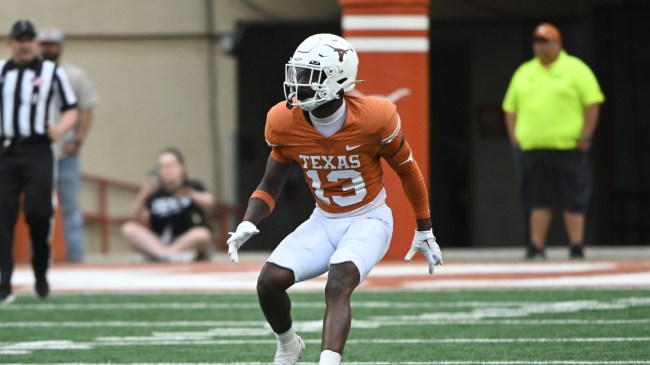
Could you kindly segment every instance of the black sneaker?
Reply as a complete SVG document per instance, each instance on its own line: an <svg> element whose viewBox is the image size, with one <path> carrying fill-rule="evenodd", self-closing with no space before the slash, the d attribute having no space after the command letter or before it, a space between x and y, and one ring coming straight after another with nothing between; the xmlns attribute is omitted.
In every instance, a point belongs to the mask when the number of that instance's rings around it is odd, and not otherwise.
<svg viewBox="0 0 650 365"><path fill-rule="evenodd" d="M532 244L529 244L526 251L525 259L532 260L537 259L535 258L545 259L545 252L544 248L538 248Z"/></svg>
<svg viewBox="0 0 650 365"><path fill-rule="evenodd" d="M15 300L15 296L12 294L11 289L10 287L0 287L0 306L9 304Z"/></svg>
<svg viewBox="0 0 650 365"><path fill-rule="evenodd" d="M583 245L571 245L570 247L569 258L572 259L584 259L585 255L584 254L584 250Z"/></svg>
<svg viewBox="0 0 650 365"><path fill-rule="evenodd" d="M41 280L37 281L34 288L35 290L36 296L40 299L46 299L49 295L50 288L49 287L49 283L45 280Z"/></svg>

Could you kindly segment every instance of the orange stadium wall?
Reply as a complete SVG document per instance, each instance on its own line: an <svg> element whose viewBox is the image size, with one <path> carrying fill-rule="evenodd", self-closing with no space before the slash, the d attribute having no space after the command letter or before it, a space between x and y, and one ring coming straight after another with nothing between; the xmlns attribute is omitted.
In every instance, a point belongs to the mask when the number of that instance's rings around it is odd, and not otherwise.
<svg viewBox="0 0 650 365"><path fill-rule="evenodd" d="M355 47L360 59L360 64L357 79L367 81L362 84L357 84L356 91L360 94L381 96L387 98L396 104L402 123L402 127L424 177L428 189L429 185L429 90L429 0L339 0L343 10L342 27L343 35ZM403 192L399 178L384 161L384 179L388 194L387 202L393 211L394 221L394 229L392 242L385 259L402 259L410 246L414 230L416 226L412 207Z"/></svg>
<svg viewBox="0 0 650 365"><path fill-rule="evenodd" d="M31 262L31 240L28 226L25 220L25 216L21 208L20 213L14 231L13 254L15 263L27 263ZM54 224L51 242L51 257L53 261L58 262L64 261L66 257L65 240L63 230L63 219L60 207L55 209L54 218ZM20 206L23 207L23 199L22 196Z"/></svg>

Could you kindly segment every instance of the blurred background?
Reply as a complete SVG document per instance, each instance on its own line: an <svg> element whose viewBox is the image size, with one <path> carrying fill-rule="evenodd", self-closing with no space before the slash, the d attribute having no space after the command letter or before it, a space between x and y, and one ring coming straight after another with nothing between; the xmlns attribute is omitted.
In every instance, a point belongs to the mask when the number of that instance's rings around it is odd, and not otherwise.
<svg viewBox="0 0 650 365"><path fill-rule="evenodd" d="M232 230L244 205L261 178L269 151L262 137L267 110L282 99L283 67L299 43L310 34L325 32L341 34L342 9L337 0L3 0L0 16L0 35L5 39L15 19L29 18L40 28L55 26L67 35L63 60L83 67L102 97L81 155L85 175L81 202L86 213L87 253L110 254L128 251L119 233L119 225L127 216L135 190L154 166L157 153L166 146L175 146L185 154L190 176L202 180L222 204L213 219L220 233ZM532 57L531 32L542 21L553 22L562 32L565 50L586 62L595 73L606 96L591 155L592 187L586 243L590 245L650 245L650 109L646 105L650 99L650 32L646 25L650 10L650 0L431 0L429 29L430 135L430 196L435 234L443 247L523 246L526 242L524 214L517 193L514 167L500 105L513 72L522 62ZM295 169L273 215L259 226L262 232L243 248L250 250L270 250L311 213L313 201L299 170ZM559 220L554 221L548 245L566 245L567 241ZM6 46L0 56L9 57Z"/></svg>

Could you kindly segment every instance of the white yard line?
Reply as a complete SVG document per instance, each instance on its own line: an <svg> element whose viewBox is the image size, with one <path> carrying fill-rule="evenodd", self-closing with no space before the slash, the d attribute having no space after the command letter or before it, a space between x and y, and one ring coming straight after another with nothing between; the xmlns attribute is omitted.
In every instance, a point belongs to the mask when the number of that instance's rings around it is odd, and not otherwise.
<svg viewBox="0 0 650 365"><path fill-rule="evenodd" d="M556 312L560 310L601 309L619 309L634 306L650 306L650 297L630 297L626 298L617 298L611 301L584 300L572 301L550 301L546 302L534 301L477 301L445 302L405 302L399 303L384 301L352 301L352 308L422 309L449 308L476 308L480 309L491 308L510 308L509 310L520 308L528 308L528 312L541 311L549 311ZM153 310L158 309L181 310L196 310L200 309L213 310L221 309L234 310L244 310L259 309L259 304L250 302L228 302L216 303L200 302L196 303L184 302L160 302L92 303L54 303L20 304L20 295L15 303L2 307L2 311L23 311L27 310L42 311L55 311L104 310ZM326 307L324 302L295 301L291 307L306 309L318 309Z"/></svg>
<svg viewBox="0 0 650 365"><path fill-rule="evenodd" d="M615 269L618 264L614 262L521 262L517 263L479 263L457 264L446 264L436 268L436 275L479 274L508 274L563 273L577 273L590 271ZM399 264L380 264L372 270L372 276L388 277L395 276L417 276L423 274L423 269L421 265L413 264L409 265Z"/></svg>
<svg viewBox="0 0 650 365"><path fill-rule="evenodd" d="M0 351L31 350L54 350L89 349L98 346L118 346L122 347L141 346L181 346L230 345L261 345L276 344L277 340L273 338L265 339L253 339L249 338L235 339L192 339L193 336L186 336L182 333L177 336L173 333L163 333L148 337L143 336L99 337L94 341L84 342L75 342L70 340L48 341L36 341L9 343L0 344ZM349 339L346 344L358 344L381 345L391 344L410 345L433 344L488 344L533 343L537 344L550 343L609 343L648 342L650 337L589 337L575 338L569 337L567 338L452 338L424 339L420 338L412 339L388 339L366 338ZM321 339L303 339L307 344L317 345L321 343Z"/></svg>
<svg viewBox="0 0 650 365"><path fill-rule="evenodd" d="M105 327L124 328L165 328L169 327L173 328L184 327L202 328L219 327L264 327L267 323L263 321L170 321L166 322L148 321L66 321L59 322L54 321L19 321L15 322L6 322L0 323L0 328L101 328ZM427 326L436 325L544 325L562 326L585 325L631 325L650 324L650 319L613 319L581 320L561 319L555 320L551 319L545 320L482 320L480 319L474 320L451 319L446 321L427 321L422 324ZM404 321L396 322L395 324L403 325ZM380 322L384 324L391 324L390 322ZM410 326L415 323L409 323Z"/></svg>
<svg viewBox="0 0 650 365"><path fill-rule="evenodd" d="M435 344L490 344L531 343L539 344L548 343L611 343L644 342L650 341L650 337L592 337L590 338L452 338L430 339L377 339L373 338L361 339L348 339L347 344L377 344L381 345L392 344L408 345ZM160 346L195 345L199 346L212 345L241 345L264 344L276 344L277 339L256 340L248 339L198 340L189 340L185 338L146 337L129 336L125 337L101 337L93 344L107 346ZM321 344L321 339L304 339L305 343L316 345Z"/></svg>
<svg viewBox="0 0 650 365"><path fill-rule="evenodd" d="M610 287L647 288L650 284L650 272L642 272L638 273L612 273L592 275L575 275L567 274L561 277L519 278L456 279L421 281L408 281L399 286L406 290L426 290L452 288L452 289L463 288L470 289L493 288L559 288Z"/></svg>
<svg viewBox="0 0 650 365"><path fill-rule="evenodd" d="M644 360L600 361L596 360L592 361L588 360L551 360L547 361L515 360L510 360L500 361L497 360L493 361L409 361L387 362L382 361L344 362L345 365L650 365L650 360ZM175 363L171 362L169 363L110 363L113 365L268 365L268 362L182 362ZM106 365L106 363L65 362L64 362L57 363L8 363L2 365ZM300 364L309 365L318 365L318 362L300 362Z"/></svg>
<svg viewBox="0 0 650 365"><path fill-rule="evenodd" d="M259 304L250 302L197 303L183 302L146 303L75 303L53 304L46 303L32 304L21 304L17 302L9 306L5 306L2 310L15 310L19 311L26 310L46 311L53 310L59 311L68 310L74 311L81 310L142 310L163 309L178 310L217 309L242 310L259 309ZM434 302L430 303L424 302L402 303L375 301L353 301L352 308L380 308L413 309L442 308L465 308L493 306L508 307L517 307L529 305L538 305L539 302L516 301L506 302L495 301L445 302ZM312 302L296 301L292 304L292 308L314 308L318 309L325 308L325 301Z"/></svg>

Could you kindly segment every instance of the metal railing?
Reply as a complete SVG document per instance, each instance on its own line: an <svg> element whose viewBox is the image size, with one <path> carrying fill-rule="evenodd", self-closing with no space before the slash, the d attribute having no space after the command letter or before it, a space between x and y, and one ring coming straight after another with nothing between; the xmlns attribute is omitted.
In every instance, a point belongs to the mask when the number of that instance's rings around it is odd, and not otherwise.
<svg viewBox="0 0 650 365"><path fill-rule="evenodd" d="M109 194L111 189L119 191L137 193L141 187L137 184L127 183L104 177L83 173L82 178L83 182L95 185L97 188L97 211L94 212L84 211L84 219L88 222L99 224L100 238L100 253L107 254L110 250L110 229L112 225L121 225L132 218L129 216L111 216L109 204L110 204ZM244 208L238 205L216 202L214 211L207 215L211 221L218 220L219 226L217 244L221 249L227 247L226 242L228 237L228 233L235 220L239 221L243 218Z"/></svg>

